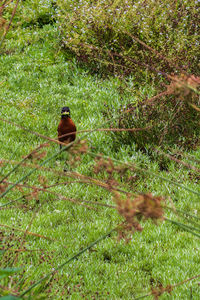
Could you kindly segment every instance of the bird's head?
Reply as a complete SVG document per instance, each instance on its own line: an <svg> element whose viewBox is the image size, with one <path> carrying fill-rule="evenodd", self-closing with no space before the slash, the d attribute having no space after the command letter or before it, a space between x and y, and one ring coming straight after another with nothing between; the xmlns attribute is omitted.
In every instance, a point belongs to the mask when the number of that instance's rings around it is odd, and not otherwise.
<svg viewBox="0 0 200 300"><path fill-rule="evenodd" d="M70 111L69 107L63 107L61 111L61 118L65 118L70 117Z"/></svg>

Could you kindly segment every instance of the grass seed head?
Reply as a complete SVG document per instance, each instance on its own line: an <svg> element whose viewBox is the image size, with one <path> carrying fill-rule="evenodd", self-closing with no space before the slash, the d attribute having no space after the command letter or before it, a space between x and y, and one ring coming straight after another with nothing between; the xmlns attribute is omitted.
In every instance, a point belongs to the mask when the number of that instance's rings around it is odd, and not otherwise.
<svg viewBox="0 0 200 300"><path fill-rule="evenodd" d="M121 197L119 193L114 193L114 200L117 205L117 209L119 213L126 221L120 226L119 234L119 238L124 238L127 240L128 235L136 231L142 231L142 228L139 222L142 218L146 220L147 219L151 219L155 222L163 219L163 209L161 203L163 199L162 197L157 197L150 194L140 194L133 198L132 194L127 195L125 199Z"/></svg>
<svg viewBox="0 0 200 300"><path fill-rule="evenodd" d="M200 85L200 77L197 77L193 75L189 76L188 76L184 74L179 75L181 76L171 75L172 79L171 83L167 86L167 90L169 94L173 94L179 97L183 100L187 100L189 95L191 97L194 98L195 95L194 90L198 89Z"/></svg>
<svg viewBox="0 0 200 300"><path fill-rule="evenodd" d="M70 163L71 167L77 167L79 163L80 163L82 159L81 160L81 155L87 153L88 149L88 145L86 140L79 140L79 141L71 146L69 150L69 160L68 158L67 163Z"/></svg>
<svg viewBox="0 0 200 300"><path fill-rule="evenodd" d="M0 184L0 193L4 193L6 190L8 186L8 184L7 183L4 183Z"/></svg>

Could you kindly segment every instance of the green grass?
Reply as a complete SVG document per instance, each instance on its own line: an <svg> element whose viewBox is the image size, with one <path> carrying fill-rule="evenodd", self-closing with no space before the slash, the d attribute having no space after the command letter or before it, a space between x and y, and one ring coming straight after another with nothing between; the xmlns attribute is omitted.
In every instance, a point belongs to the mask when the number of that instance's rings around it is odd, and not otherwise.
<svg viewBox="0 0 200 300"><path fill-rule="evenodd" d="M121 106L131 102L135 103L138 99L137 93L126 93L122 98L119 89L121 82L118 78L101 79L80 68L74 60L67 60L63 52L56 48L56 41L59 37L56 29L48 25L29 34L32 42L21 50L20 45L15 50L16 42L10 35L6 47L13 50L12 54L0 56L1 79L0 94L0 113L2 118L12 121L31 130L56 139L61 106L70 106L72 118L75 122L78 130L91 129L103 126L105 121L103 115L105 104L115 108L116 117ZM57 272L48 286L39 285L30 292L34 299L81 299L132 299L143 295L151 291L151 287L172 285L199 274L199 238L168 222L159 223L158 226L149 221L143 224L144 230L133 235L131 241L127 244L122 240L117 242L116 233L108 237ZM13 267L20 267L21 271L11 278L2 280L2 285L12 291L23 292L36 281L60 265L72 256L118 225L122 220L116 211L110 208L95 206L95 210L74 204L43 191L39 196L39 203L34 200L20 200L0 210L0 223L24 230L30 223L35 211L36 215L28 230L54 240L49 240L39 237L24 234L1 226L2 246L10 249L4 253L0 264L0 268ZM86 136L90 151L103 154L119 160L136 164L140 167L151 171L172 181L176 181L196 192L200 192L198 184L199 177L188 170L172 162L168 161L168 171L160 171L159 165L160 161L136 150L136 145L129 146L121 144L116 148L113 144L114 133L94 132ZM129 175L137 176L135 182L130 183L127 176L123 177L121 183L124 189L131 191L148 192L170 198L175 207L200 217L200 197L152 175L134 170ZM19 161L44 140L7 123L0 121L0 158ZM108 191L94 185L72 183L66 186L58 185L50 190L70 198L113 204L112 197ZM198 299L199 291L196 281L174 288L171 295L164 293L160 299L190 299L192 290L193 299ZM49 185L69 180L68 176L60 177L53 172L39 170L26 179L26 185L42 186L37 176L45 176ZM104 181L104 174L95 175L93 171L94 157L87 154L83 156L80 164L72 170L88 176L98 177ZM45 165L55 171L62 171L67 153L62 154ZM13 189L0 202L0 206L21 196L21 191ZM28 172L29 168L21 166L8 180L14 183ZM172 212L166 210L166 217L188 224L186 219L179 218ZM60 148L52 142L47 150L47 158L51 156ZM155 87L147 86L140 90L146 97L151 96ZM25 247L26 251L20 252L15 262L16 254L14 250ZM14 165L8 164L2 173L5 175ZM5 295L10 292L0 286L0 294ZM190 152L200 160L200 151ZM49 37L45 36L49 31ZM169 207L171 202L167 200Z"/></svg>

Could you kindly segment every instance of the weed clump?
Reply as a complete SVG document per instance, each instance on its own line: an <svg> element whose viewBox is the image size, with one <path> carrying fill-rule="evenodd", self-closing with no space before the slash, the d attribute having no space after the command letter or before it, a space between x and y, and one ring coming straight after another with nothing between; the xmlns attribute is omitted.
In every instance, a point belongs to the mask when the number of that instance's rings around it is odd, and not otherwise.
<svg viewBox="0 0 200 300"><path fill-rule="evenodd" d="M134 197L132 195L128 195L125 200L118 194L120 193L115 193L114 198L115 203L116 202L117 206L117 210L120 215L126 220L119 228L119 239L125 238L123 239L130 240L129 235L135 231L142 231L142 227L140 223L141 219L152 219L155 223L158 220L162 220L164 212L161 204L163 199L162 197L157 197L150 194L141 194Z"/></svg>
<svg viewBox="0 0 200 300"><path fill-rule="evenodd" d="M126 0L118 1L90 1L86 0L70 1L65 2L58 0L57 3L59 13L57 15L65 47L76 55L79 60L91 65L93 70L105 72L125 74L126 75L132 73L138 78L144 78L146 75L144 68L163 70L172 72L174 64L193 72L197 71L198 59L196 53L198 52L199 44L197 39L198 27L198 14L199 10L197 1L186 1L177 3L172 0L160 2L148 1L146 2ZM149 54L153 47L157 52ZM160 58L164 56L167 60L164 61Z"/></svg>
<svg viewBox="0 0 200 300"><path fill-rule="evenodd" d="M150 145L154 144L159 146L164 145L171 146L176 145L187 148L196 148L199 142L200 127L199 124L199 95L200 79L198 76L181 74L180 76L174 75L169 76L171 81L166 87L165 91L149 99L145 99L137 104L126 104L119 110L119 117L115 124L113 121L113 126L121 128L148 128L146 130L131 132L117 132L113 135L113 147L117 149L121 143L129 145L135 143L139 149L143 150ZM109 119L113 113L112 108L107 108L103 113L105 118Z"/></svg>

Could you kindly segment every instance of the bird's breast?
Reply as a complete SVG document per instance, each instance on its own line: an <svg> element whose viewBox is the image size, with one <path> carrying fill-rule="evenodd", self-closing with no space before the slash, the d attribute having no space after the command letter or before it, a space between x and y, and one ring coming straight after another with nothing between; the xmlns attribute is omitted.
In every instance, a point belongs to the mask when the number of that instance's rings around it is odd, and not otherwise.
<svg viewBox="0 0 200 300"><path fill-rule="evenodd" d="M75 140L76 134L75 136L76 128L76 127L72 119L70 118L66 118L68 119L61 119L59 124L58 127L58 137L69 133L73 133L74 134L58 139L63 142L67 142Z"/></svg>

